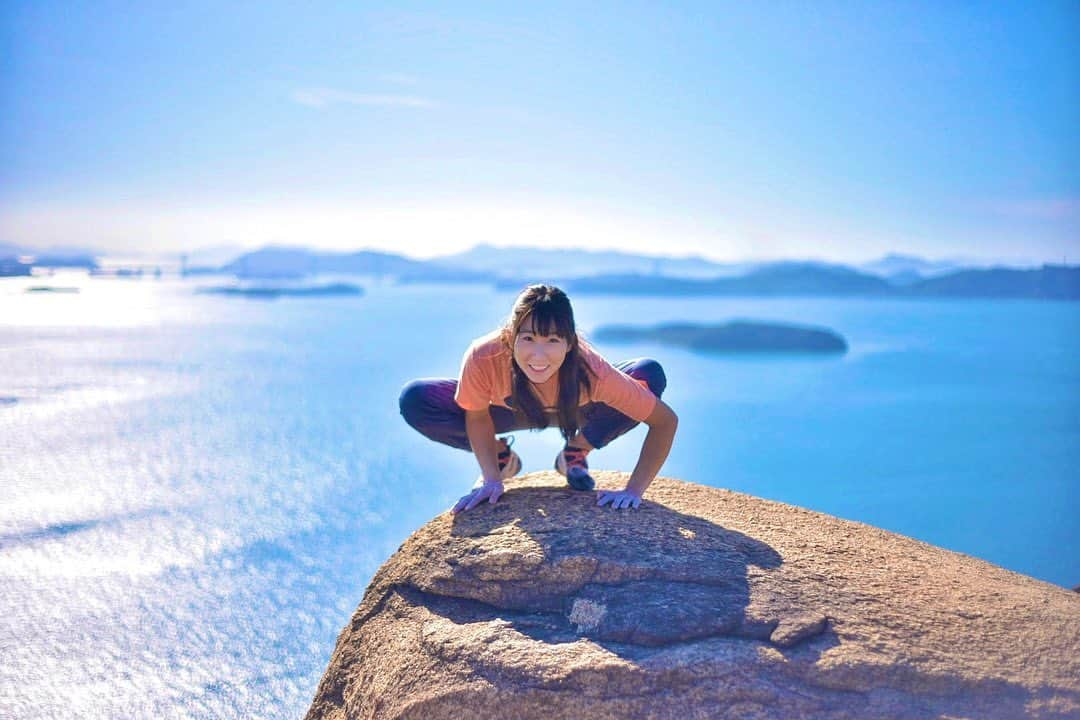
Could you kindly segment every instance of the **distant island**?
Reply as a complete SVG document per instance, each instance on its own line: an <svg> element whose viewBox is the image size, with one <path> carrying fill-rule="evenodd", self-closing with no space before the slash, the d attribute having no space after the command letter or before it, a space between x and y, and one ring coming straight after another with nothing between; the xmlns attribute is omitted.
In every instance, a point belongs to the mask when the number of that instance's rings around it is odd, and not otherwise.
<svg viewBox="0 0 1080 720"><path fill-rule="evenodd" d="M227 286L208 287L198 289L197 293L244 297L255 299L276 299L280 297L312 297L335 296L361 296L364 292L362 287L345 283L336 283L327 285L298 287L258 286L249 287Z"/></svg>
<svg viewBox="0 0 1080 720"><path fill-rule="evenodd" d="M79 293L80 291L79 287L57 286L33 286L25 289L25 293Z"/></svg>
<svg viewBox="0 0 1080 720"><path fill-rule="evenodd" d="M1080 300L1080 267L1049 265L1029 270L1005 268L969 269L898 285L880 277L863 273L846 267L809 263L776 263L737 277L714 278L709 280L635 275L610 275L576 279L567 283L566 290L574 294L594 294L672 296L832 296L905 299L922 298Z"/></svg>
<svg viewBox="0 0 1080 720"><path fill-rule="evenodd" d="M1045 265L1041 268L1026 270L1003 268L994 268L978 270L967 269L923 280L903 289L901 296L949 298L1080 300L1080 267L1061 265Z"/></svg>
<svg viewBox="0 0 1080 720"><path fill-rule="evenodd" d="M874 296L892 293L896 288L883 278L863 273L845 266L820 263L785 262L769 264L739 276L701 279L637 275L603 275L572 280L566 290L573 293L696 296L700 295L759 296L837 295L846 296Z"/></svg>
<svg viewBox="0 0 1080 720"><path fill-rule="evenodd" d="M767 323L738 320L720 325L704 325L685 323L664 324L652 327L639 327L624 325L601 326L591 334L596 340L610 342L634 342L651 341L683 347L696 351L722 353L814 353L841 354L847 351L847 342L841 335L830 329L789 324Z"/></svg>

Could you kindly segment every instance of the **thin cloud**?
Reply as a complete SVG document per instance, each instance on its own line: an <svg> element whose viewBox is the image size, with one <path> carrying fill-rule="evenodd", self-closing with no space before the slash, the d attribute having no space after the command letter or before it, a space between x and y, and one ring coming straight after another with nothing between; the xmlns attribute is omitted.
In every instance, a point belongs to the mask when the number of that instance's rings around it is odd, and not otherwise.
<svg viewBox="0 0 1080 720"><path fill-rule="evenodd" d="M309 88L297 90L293 93L292 99L299 104L315 108L323 108L335 105L358 105L363 106L425 108L431 107L435 104L427 98L411 95L358 93L326 88Z"/></svg>

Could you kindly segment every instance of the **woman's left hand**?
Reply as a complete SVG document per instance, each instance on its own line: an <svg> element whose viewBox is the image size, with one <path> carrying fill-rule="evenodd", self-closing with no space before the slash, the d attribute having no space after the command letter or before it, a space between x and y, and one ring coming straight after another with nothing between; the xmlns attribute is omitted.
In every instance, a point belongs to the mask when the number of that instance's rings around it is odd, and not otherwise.
<svg viewBox="0 0 1080 720"><path fill-rule="evenodd" d="M610 502L611 509L632 508L640 507L641 497L632 491L626 490L620 491L599 491L597 505L602 506Z"/></svg>

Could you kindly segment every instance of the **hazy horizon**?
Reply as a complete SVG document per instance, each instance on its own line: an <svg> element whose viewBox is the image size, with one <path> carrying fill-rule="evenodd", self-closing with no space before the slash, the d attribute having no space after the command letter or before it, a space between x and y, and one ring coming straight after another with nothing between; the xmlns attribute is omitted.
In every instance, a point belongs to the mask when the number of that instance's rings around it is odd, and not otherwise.
<svg viewBox="0 0 1080 720"><path fill-rule="evenodd" d="M781 263L823 263L860 267L877 263L892 258L902 258L933 264L947 264L970 267L983 267L996 266L1020 268L1048 265L1077 265L1066 257L1056 260L1026 260L1014 258L979 258L959 255L934 257L899 251L892 251L855 260L838 259L821 254L813 255L774 257L745 257L730 259L717 259L704 252L668 253L627 251L616 249L553 245L547 247L485 243L478 243L462 250L422 255L405 250L366 246L325 248L300 244L255 244L247 247L222 245L200 246L179 250L123 250L111 252L103 248L74 245L34 245L0 242L0 257L6 246L19 247L39 254L73 255L86 254L108 262L123 263L126 259L133 263L178 262L184 255L198 264L198 256L215 256L223 258L218 264L224 264L245 254L265 250L305 251L314 253L345 254L364 252L386 253L420 261L438 260L488 247L500 250L527 250L543 252L565 251L592 254L613 252L640 257L670 260L699 260L720 265L731 265Z"/></svg>

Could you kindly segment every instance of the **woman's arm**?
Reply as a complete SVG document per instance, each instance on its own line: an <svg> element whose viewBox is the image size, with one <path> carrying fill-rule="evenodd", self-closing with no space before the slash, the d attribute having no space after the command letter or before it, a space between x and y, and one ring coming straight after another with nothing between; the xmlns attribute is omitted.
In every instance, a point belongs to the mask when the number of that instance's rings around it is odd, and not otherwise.
<svg viewBox="0 0 1080 720"><path fill-rule="evenodd" d="M476 411L466 410L466 433L471 446L479 464L484 482L501 482L501 474L498 466L497 445L494 422L488 409Z"/></svg>
<svg viewBox="0 0 1080 720"><path fill-rule="evenodd" d="M503 490L501 475L498 465L497 446L494 424L488 409L476 411L466 410L466 433L474 453L480 466L482 483L460 499L452 509L453 513L472 509L486 499L492 504L496 503Z"/></svg>
<svg viewBox="0 0 1080 720"><path fill-rule="evenodd" d="M678 418L672 409L658 398L654 409L644 421L649 428L640 453L638 461L630 476L626 489L622 492L600 491L597 504L603 505L611 501L611 508L637 507L644 492L654 479L667 458L670 451L678 424Z"/></svg>

